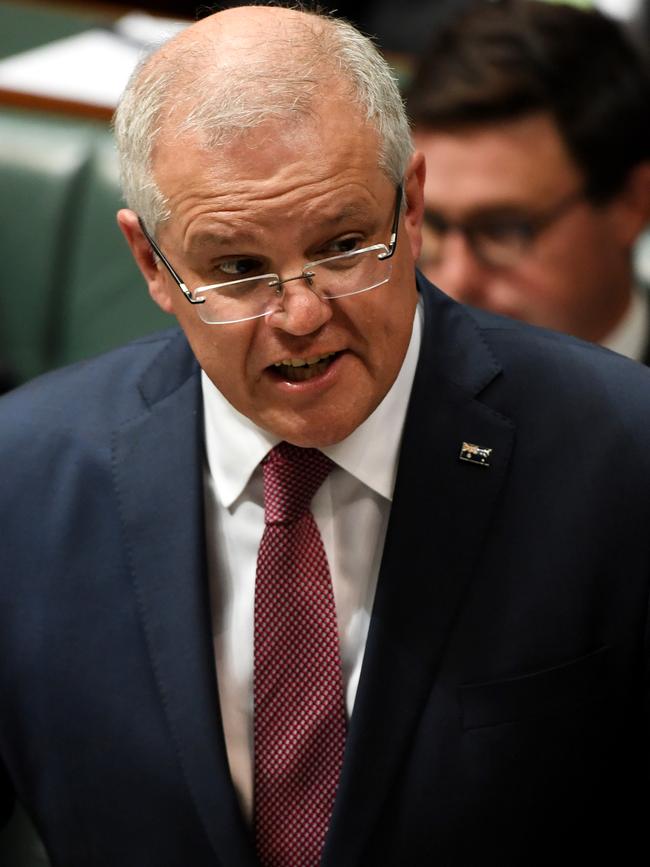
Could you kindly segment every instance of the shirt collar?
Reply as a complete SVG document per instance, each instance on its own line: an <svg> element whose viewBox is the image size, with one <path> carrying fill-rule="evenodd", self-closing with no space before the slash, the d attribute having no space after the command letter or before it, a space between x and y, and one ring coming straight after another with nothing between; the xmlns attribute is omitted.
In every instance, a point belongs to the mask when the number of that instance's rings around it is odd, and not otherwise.
<svg viewBox="0 0 650 867"><path fill-rule="evenodd" d="M398 455L402 431L420 349L423 317L421 300L416 309L410 342L398 376L383 400L370 416L344 440L321 450L334 462L384 498L391 500L396 476ZM201 379L204 408L206 453L209 470L214 482L218 499L225 508L229 508L243 492L256 468L266 455L280 440L257 426L233 407L202 370Z"/></svg>
<svg viewBox="0 0 650 867"><path fill-rule="evenodd" d="M648 341L648 301L647 292L637 288L631 295L630 301L627 310L622 319L614 329L601 342L603 346L635 360L642 362Z"/></svg>

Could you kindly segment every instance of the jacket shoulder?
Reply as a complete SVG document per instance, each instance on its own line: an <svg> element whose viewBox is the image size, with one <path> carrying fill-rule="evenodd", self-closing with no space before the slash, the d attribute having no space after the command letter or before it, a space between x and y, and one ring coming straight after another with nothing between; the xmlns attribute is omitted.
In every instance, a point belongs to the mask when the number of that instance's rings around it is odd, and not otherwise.
<svg viewBox="0 0 650 867"><path fill-rule="evenodd" d="M199 369L182 332L175 328L134 341L96 357L45 374L8 393L0 399L0 441L7 445L7 439L72 434L79 437L107 434L118 425L139 414L153 401L164 396L165 389L172 390Z"/></svg>

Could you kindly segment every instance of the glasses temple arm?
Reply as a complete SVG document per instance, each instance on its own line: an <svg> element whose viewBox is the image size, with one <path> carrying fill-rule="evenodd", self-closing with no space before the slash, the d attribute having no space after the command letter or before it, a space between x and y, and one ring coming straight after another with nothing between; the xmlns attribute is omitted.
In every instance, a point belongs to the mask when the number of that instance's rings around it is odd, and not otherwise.
<svg viewBox="0 0 650 867"><path fill-rule="evenodd" d="M401 208L403 197L403 184L401 182L397 188L395 211L393 221L391 228L391 233L389 242L388 253L379 256L380 259L385 260L389 258L394 254L396 247L399 224L401 213Z"/></svg>
<svg viewBox="0 0 650 867"><path fill-rule="evenodd" d="M194 299L189 290L180 276L173 267L145 226L141 217L137 217L142 232L154 252L160 259L189 302L193 304L198 304L206 302L204 298L198 299Z"/></svg>

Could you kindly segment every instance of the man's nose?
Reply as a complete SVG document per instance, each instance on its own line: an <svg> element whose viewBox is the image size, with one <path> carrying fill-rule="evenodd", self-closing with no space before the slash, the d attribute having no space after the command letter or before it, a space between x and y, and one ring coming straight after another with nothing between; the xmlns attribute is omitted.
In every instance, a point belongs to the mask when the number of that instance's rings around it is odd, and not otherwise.
<svg viewBox="0 0 650 867"><path fill-rule="evenodd" d="M290 279L282 285L282 296L279 300L278 309L268 317L269 324L290 334L297 336L304 336L315 332L332 317L331 303L317 294L311 287L307 278Z"/></svg>
<svg viewBox="0 0 650 867"><path fill-rule="evenodd" d="M479 261L463 233L453 228L446 235L442 243L438 260L425 268L425 274L445 292L458 301L478 306L486 291L489 280L488 269Z"/></svg>

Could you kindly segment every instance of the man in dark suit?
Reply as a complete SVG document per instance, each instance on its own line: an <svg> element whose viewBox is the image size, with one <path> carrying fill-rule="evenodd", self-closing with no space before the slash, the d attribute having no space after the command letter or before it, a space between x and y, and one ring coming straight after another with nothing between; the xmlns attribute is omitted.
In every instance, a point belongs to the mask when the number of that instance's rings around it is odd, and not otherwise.
<svg viewBox="0 0 650 867"><path fill-rule="evenodd" d="M590 344L462 307L415 274L422 214L423 158L412 151L399 95L382 59L354 29L331 20L273 7L224 11L192 27L145 62L130 85L115 120L128 204L118 219L156 302L177 316L182 329L152 337L19 388L0 403L0 473L3 495L0 595L0 814L18 798L36 823L56 867L251 867L262 865L528 865L629 859L643 839L648 805L646 753L647 604L649 585L650 374L644 368ZM259 682L256 592L269 569L255 563L268 529L267 467L287 452L291 462L328 456L330 473L311 500L308 559L323 564L316 537L322 540L333 588L336 671L328 670L322 691L341 688L339 707L306 693L284 714L295 680L319 675L326 648L303 672L301 605L288 604L265 623L277 643L293 635L298 666L285 661L269 691L277 697L277 775L256 739L268 682ZM312 564L295 556L273 577L279 592L292 592L295 570L312 573ZM339 709L344 713L344 753L322 752ZM269 827L258 820L270 784L281 818ZM320 606L328 590L320 585L302 601ZM329 624L315 616L306 640Z"/></svg>
<svg viewBox="0 0 650 867"><path fill-rule="evenodd" d="M650 310L645 275L634 271L634 247L650 224L650 77L647 59L640 56L619 25L599 12L533 0L506 0L496 3L477 2L436 34L422 58L407 96L408 112L413 122L416 146L426 157L424 245L419 264L426 276L458 301L597 342L639 361L650 362Z"/></svg>

